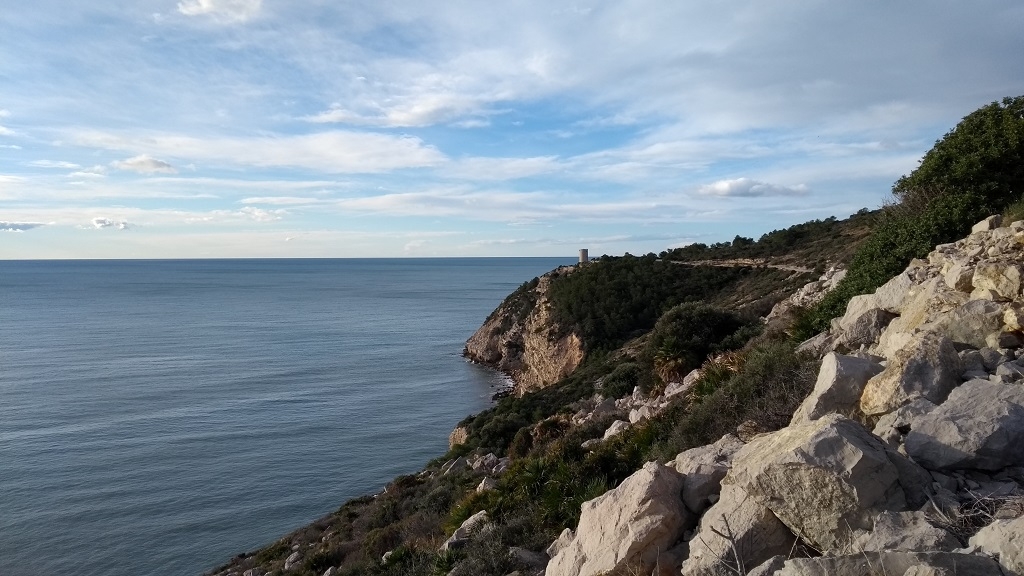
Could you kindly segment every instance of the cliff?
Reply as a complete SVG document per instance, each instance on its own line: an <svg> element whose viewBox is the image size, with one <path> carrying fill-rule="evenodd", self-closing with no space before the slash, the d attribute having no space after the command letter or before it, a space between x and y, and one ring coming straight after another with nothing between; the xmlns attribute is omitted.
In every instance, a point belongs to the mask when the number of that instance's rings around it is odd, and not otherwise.
<svg viewBox="0 0 1024 576"><path fill-rule="evenodd" d="M548 293L552 278L573 273L577 267L568 266L559 268L538 278L537 282L524 285L501 304L467 342L463 354L471 360L503 372L513 380L518 395L552 384L572 373L584 359L583 341L576 333L559 325L552 317Z"/></svg>

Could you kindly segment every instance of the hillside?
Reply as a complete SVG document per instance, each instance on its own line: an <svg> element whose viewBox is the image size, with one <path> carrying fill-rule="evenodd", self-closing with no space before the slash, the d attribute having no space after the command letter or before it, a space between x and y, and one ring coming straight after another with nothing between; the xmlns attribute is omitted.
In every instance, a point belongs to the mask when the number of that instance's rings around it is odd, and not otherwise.
<svg viewBox="0 0 1024 576"><path fill-rule="evenodd" d="M761 237L637 257L603 258L593 264L561 269L524 284L490 316L479 334L479 359L519 377L532 371L536 380L461 423L451 437L452 449L415 475L397 478L380 494L350 501L333 513L261 550L234 558L218 575L525 575L669 574L702 575L1021 574L1024 564L1019 543L1024 526L1024 399L1024 221L1024 96L986 106L965 118L926 155L920 167L894 185L894 203L880 211L802 224Z"/></svg>

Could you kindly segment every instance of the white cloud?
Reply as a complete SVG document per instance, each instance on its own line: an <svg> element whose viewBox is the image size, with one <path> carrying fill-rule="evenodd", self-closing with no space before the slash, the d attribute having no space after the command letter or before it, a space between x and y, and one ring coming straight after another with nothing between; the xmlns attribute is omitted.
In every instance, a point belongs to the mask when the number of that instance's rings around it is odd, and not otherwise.
<svg viewBox="0 0 1024 576"><path fill-rule="evenodd" d="M509 180L546 174L565 169L553 155L542 157L514 158L495 158L477 157L461 159L450 166L445 170L446 174L454 177L482 181L492 181Z"/></svg>
<svg viewBox="0 0 1024 576"><path fill-rule="evenodd" d="M254 221L261 222L268 222L278 220L280 220L284 214L288 213L284 210L267 210L254 207L244 207L238 212Z"/></svg>
<svg viewBox="0 0 1024 576"><path fill-rule="evenodd" d="M88 178L92 179L97 178L104 178L106 175L106 167L99 165L95 165L84 169L72 172L68 174L68 178Z"/></svg>
<svg viewBox="0 0 1024 576"><path fill-rule="evenodd" d="M175 174L177 171L170 163L153 158L145 154L142 154L125 160L112 162L111 166L119 170L136 172L142 174Z"/></svg>
<svg viewBox="0 0 1024 576"><path fill-rule="evenodd" d="M161 156L185 158L199 162L266 167L295 167L331 173L375 173L404 168L434 166L446 159L435 147L424 145L421 139L415 137L345 131L333 131L302 135L276 136L262 136L247 138L200 138L191 136L163 134L149 135L130 135L93 131L74 133L71 138L79 145L132 152L145 149Z"/></svg>
<svg viewBox="0 0 1024 576"><path fill-rule="evenodd" d="M775 185L746 178L720 180L698 188L698 194L710 196L727 197L750 197L773 196L790 196L807 194L808 190L805 185L800 185L789 187Z"/></svg>
<svg viewBox="0 0 1024 576"><path fill-rule="evenodd" d="M62 161L40 160L28 162L28 165L34 167L46 168L67 169L76 169L80 167L80 165L70 162Z"/></svg>
<svg viewBox="0 0 1024 576"><path fill-rule="evenodd" d="M130 228L131 224L124 220L118 220L99 217L92 218L92 226L97 229L108 229L126 230Z"/></svg>
<svg viewBox="0 0 1024 576"><path fill-rule="evenodd" d="M244 22L258 15L261 9L261 0L184 0L177 5L179 13L188 16L207 16L219 21L228 22Z"/></svg>
<svg viewBox="0 0 1024 576"><path fill-rule="evenodd" d="M42 223L28 222L12 222L0 221L0 232L22 232L46 225Z"/></svg>
<svg viewBox="0 0 1024 576"><path fill-rule="evenodd" d="M6 145L0 144L0 148L11 149L19 150L23 148L22 147L17 145Z"/></svg>
<svg viewBox="0 0 1024 576"><path fill-rule="evenodd" d="M2 118L9 117L11 114L8 110L4 109L0 109L0 118Z"/></svg>
<svg viewBox="0 0 1024 576"><path fill-rule="evenodd" d="M1 125L0 126L0 135L5 136L12 136L16 135L16 132L12 130Z"/></svg>

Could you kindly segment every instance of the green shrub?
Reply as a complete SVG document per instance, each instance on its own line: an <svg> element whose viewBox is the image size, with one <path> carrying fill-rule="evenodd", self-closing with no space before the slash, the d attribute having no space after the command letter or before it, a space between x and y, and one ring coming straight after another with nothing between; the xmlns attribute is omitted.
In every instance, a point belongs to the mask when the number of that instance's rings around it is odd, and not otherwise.
<svg viewBox="0 0 1024 576"><path fill-rule="evenodd" d="M642 374L642 368L635 362L629 361L625 361L614 368L611 373L602 379L601 393L606 397L613 398L620 398L632 392L641 380Z"/></svg>

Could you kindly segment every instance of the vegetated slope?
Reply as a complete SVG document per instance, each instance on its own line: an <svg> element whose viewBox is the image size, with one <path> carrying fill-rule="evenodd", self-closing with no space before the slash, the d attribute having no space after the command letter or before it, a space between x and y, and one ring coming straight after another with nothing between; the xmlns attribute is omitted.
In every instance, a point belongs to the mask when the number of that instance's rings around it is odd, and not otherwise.
<svg viewBox="0 0 1024 576"><path fill-rule="evenodd" d="M588 264L561 268L524 284L504 301L469 340L463 353L472 360L492 367L513 377L518 394L551 385L577 368L587 357L614 352L624 344L646 334L663 314L678 304L700 301L733 311L750 320L766 315L775 304L831 266L845 265L853 250L863 242L874 213L864 210L846 219L816 220L766 234L756 241L740 237L732 242L707 245L698 244L657 255L604 257Z"/></svg>
<svg viewBox="0 0 1024 576"><path fill-rule="evenodd" d="M683 450L707 444L733 430L742 438L783 427L813 385L819 359L798 353L786 330L755 335L754 310L801 281L780 270L745 266L730 273L709 272L695 280L709 288L677 298L657 285L676 278L674 270L712 268L671 263L677 261L756 259L823 270L828 264L850 262L850 274L830 298L802 318L799 327L807 336L842 311L851 295L872 290L936 244L963 236L980 217L1002 209L1022 215L1021 192L1024 98L1013 98L985 107L969 116L930 151L920 168L894 186L896 202L879 213L862 212L845 221L829 220L806 223L753 240L739 237L730 243L674 250L658 256L627 257L595 263L593 277L582 275L564 290L589 305L572 304L559 312L553 298L551 312L565 325L558 328L590 333L592 352L575 372L544 389L499 401L494 407L464 420L465 441L415 475L394 480L381 495L353 500L336 512L260 551L239 556L219 573L287 574L319 576L332 567L336 574L507 574L517 569L536 574L537 555L565 528L578 524L581 504L618 485L649 459L668 460ZM485 537L458 539L441 551L441 545L466 518L483 510L488 512L490 525ZM537 307L537 284L525 286L507 301L509 323L523 321ZM715 356L703 361L699 377L681 388L675 379L708 351ZM616 417L636 421L616 435L606 434ZM604 264L626 274L629 280L615 279L595 267ZM647 309L637 300L666 298ZM706 331L695 337L694 320ZM588 269L584 266L551 286ZM475 488L486 475L492 484ZM638 334L626 349L616 347ZM526 552L510 554L511 545ZM636 310L640 321L627 317Z"/></svg>

